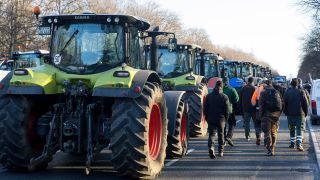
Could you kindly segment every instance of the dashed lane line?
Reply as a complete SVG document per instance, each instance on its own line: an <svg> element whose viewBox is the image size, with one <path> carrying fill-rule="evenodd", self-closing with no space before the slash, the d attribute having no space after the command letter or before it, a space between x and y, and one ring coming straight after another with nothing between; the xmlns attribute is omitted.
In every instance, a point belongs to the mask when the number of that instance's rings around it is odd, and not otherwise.
<svg viewBox="0 0 320 180"><path fill-rule="evenodd" d="M319 143L317 141L315 133L318 130L314 130L311 124L309 119L307 119L307 123L309 128L309 131L311 135L314 148L314 149L316 156L318 167L320 170L320 152Z"/></svg>
<svg viewBox="0 0 320 180"><path fill-rule="evenodd" d="M170 161L165 164L166 167L168 167L179 161L181 159L174 159ZM196 149L189 149L186 154L187 155L195 150Z"/></svg>
<svg viewBox="0 0 320 180"><path fill-rule="evenodd" d="M181 159L174 159L170 161L165 164L166 167L168 167L179 161ZM194 151L196 149L189 149L186 154L188 154ZM242 120L237 120L236 123L238 123Z"/></svg>

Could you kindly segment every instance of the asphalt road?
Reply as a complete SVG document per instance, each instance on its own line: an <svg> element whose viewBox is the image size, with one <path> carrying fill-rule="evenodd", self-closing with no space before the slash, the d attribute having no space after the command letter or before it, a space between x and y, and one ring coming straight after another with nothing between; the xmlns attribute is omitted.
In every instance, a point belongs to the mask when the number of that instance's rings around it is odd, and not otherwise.
<svg viewBox="0 0 320 180"><path fill-rule="evenodd" d="M266 156L266 150L264 146L257 146L254 139L248 142L244 139L244 131L242 127L242 120L237 124L237 128L233 139L235 144L235 147L225 146L225 156L211 160L208 155L207 144L207 137L191 139L189 153L185 158L177 160L167 160L166 165L158 179L224 179L228 180L233 179L273 179L290 180L295 179L299 180L320 179L318 166L317 165L312 143L308 132L305 133L305 144L304 142L305 152L299 152L295 149L289 149L289 133L285 117L281 117L281 124L278 135L278 142L276 148L276 156L272 157ZM64 153L57 153L46 171L39 172L28 174L9 172L2 168L0 170L0 179L47 179L121 179L112 168L109 161L110 157L110 152L106 150L98 156L96 161L93 166L93 173L87 177L84 173L84 159L77 157L73 157ZM252 127L251 132L251 137L254 137L254 130ZM237 119L240 120L239 116Z"/></svg>

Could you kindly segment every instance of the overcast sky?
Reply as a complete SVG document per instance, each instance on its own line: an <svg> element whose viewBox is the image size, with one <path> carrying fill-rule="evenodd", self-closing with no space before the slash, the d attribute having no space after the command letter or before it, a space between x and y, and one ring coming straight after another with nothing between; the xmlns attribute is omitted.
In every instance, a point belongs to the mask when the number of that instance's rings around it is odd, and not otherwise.
<svg viewBox="0 0 320 180"><path fill-rule="evenodd" d="M258 58L269 63L282 74L287 76L291 75L296 76L300 64L301 46L302 42L301 40L308 31L311 24L310 17L302 12L295 4L298 0L195 0L152 0L164 8L172 11L179 15L182 21L186 27L194 27L206 29L213 43L220 45L225 45L252 53Z"/></svg>

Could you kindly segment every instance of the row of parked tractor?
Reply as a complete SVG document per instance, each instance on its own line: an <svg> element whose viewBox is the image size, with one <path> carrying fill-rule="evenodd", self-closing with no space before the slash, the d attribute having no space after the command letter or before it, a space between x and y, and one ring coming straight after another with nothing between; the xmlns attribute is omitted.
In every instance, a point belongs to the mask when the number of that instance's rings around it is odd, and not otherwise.
<svg viewBox="0 0 320 180"><path fill-rule="evenodd" d="M245 79L250 76L260 78L271 75L270 70L252 63L223 60L215 53L207 52L199 46L188 44L178 44L173 32L149 31L150 23L133 16L86 13L81 14L44 16L39 19L39 35L44 35L50 38L49 52L43 51L18 52L13 54L13 59L1 63L2 75L0 85L0 162L9 170L30 172L45 169L58 150L74 155L84 156L86 160L85 173L89 174L96 154L106 147L111 150L111 162L119 175L140 178L153 178L159 175L164 165L165 158L180 158L186 155L189 137L205 136L208 128L203 113L203 103L209 89L213 88L215 79L228 76L233 87L240 87ZM167 43L158 43L157 40L160 36ZM37 6L35 12L37 18L40 12Z"/></svg>

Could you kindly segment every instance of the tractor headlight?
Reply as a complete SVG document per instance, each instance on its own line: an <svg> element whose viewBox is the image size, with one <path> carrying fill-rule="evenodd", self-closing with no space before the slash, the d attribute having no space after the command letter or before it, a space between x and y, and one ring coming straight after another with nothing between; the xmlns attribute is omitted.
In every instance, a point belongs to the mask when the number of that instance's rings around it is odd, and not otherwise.
<svg viewBox="0 0 320 180"><path fill-rule="evenodd" d="M131 74L127 71L115 71L113 75L115 77L129 77L130 75Z"/></svg>
<svg viewBox="0 0 320 180"><path fill-rule="evenodd" d="M189 76L188 77L187 75L186 80L195 80L195 77L191 75Z"/></svg>
<svg viewBox="0 0 320 180"><path fill-rule="evenodd" d="M15 70L14 71L14 75L19 75L17 76L22 75L28 75L28 71L25 69L17 69Z"/></svg>

